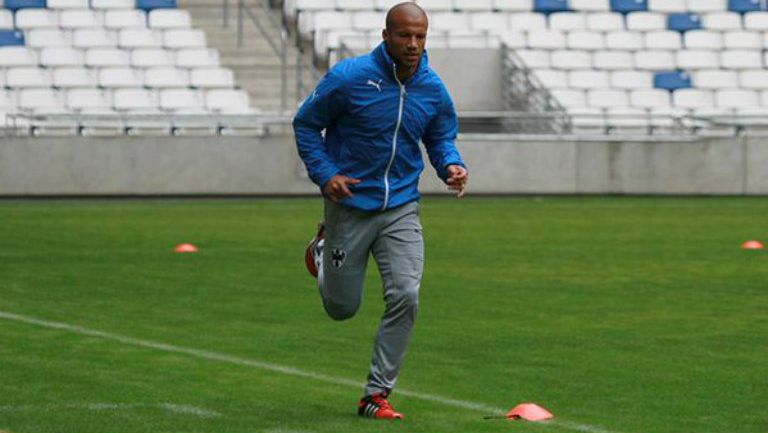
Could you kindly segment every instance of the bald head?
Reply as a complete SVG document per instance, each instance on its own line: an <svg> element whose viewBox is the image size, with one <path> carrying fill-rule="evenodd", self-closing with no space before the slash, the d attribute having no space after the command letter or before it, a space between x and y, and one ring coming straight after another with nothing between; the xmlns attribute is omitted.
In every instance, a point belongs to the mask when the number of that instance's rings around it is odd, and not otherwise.
<svg viewBox="0 0 768 433"><path fill-rule="evenodd" d="M391 8L386 15L386 29L391 31L395 27L404 21L419 21L424 20L425 24L427 21L427 16L425 11L419 6L416 3L408 1L408 2L399 3Z"/></svg>

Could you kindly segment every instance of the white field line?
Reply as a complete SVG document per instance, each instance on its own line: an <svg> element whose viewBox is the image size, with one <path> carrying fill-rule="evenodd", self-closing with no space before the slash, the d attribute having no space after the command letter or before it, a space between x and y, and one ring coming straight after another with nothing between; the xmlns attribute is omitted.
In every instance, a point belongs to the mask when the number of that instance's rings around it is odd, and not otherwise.
<svg viewBox="0 0 768 433"><path fill-rule="evenodd" d="M172 413L192 415L203 418L217 418L222 416L221 413L193 406L168 403L157 403L153 404L149 403L68 403L64 404L26 405L10 405L0 406L0 412L46 411L62 409L99 411L118 411L142 408L160 408Z"/></svg>
<svg viewBox="0 0 768 433"><path fill-rule="evenodd" d="M214 352L140 339L105 332L66 323L49 321L2 311L0 311L0 319L24 323L46 328L62 330L82 335L90 336L120 342L125 344L167 352L184 354L198 358L270 371L332 384L360 388L364 387L364 383L344 378L336 377L276 364ZM452 407L480 412L489 415L502 415L506 413L506 409L481 403L463 400L452 399L436 395L421 393L398 388L397 393L406 396L422 400L429 401ZM553 420L543 424L551 425L570 430L588 433L620 433L590 425L561 420Z"/></svg>

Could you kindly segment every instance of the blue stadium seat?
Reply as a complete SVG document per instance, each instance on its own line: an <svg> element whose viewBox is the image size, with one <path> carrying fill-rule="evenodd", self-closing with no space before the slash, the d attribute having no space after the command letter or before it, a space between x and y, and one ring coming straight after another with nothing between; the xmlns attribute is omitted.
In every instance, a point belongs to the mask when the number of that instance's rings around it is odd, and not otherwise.
<svg viewBox="0 0 768 433"><path fill-rule="evenodd" d="M761 4L760 0L729 0L728 5L728 10L735 12L743 13L761 10Z"/></svg>
<svg viewBox="0 0 768 433"><path fill-rule="evenodd" d="M612 11L622 13L627 13L641 11L648 11L648 7L647 0L610 0L610 6Z"/></svg>
<svg viewBox="0 0 768 433"><path fill-rule="evenodd" d="M655 88L673 91L678 89L689 88L693 87L690 75L686 72L682 71L674 71L670 72L659 72L654 75L654 86Z"/></svg>
<svg viewBox="0 0 768 433"><path fill-rule="evenodd" d="M0 30L0 46L21 46L25 45L25 41L24 37L23 32L15 30Z"/></svg>
<svg viewBox="0 0 768 433"><path fill-rule="evenodd" d="M702 21L700 15L693 13L673 13L668 16L668 29L674 31L685 32L691 30L702 29Z"/></svg>
<svg viewBox="0 0 768 433"><path fill-rule="evenodd" d="M549 13L571 11L568 0L534 0L534 9L536 12Z"/></svg>
<svg viewBox="0 0 768 433"><path fill-rule="evenodd" d="M4 8L12 10L16 10L24 8L47 8L46 0L4 0Z"/></svg>
<svg viewBox="0 0 768 433"><path fill-rule="evenodd" d="M147 11L155 9L170 8L177 8L177 0L137 0L137 8Z"/></svg>

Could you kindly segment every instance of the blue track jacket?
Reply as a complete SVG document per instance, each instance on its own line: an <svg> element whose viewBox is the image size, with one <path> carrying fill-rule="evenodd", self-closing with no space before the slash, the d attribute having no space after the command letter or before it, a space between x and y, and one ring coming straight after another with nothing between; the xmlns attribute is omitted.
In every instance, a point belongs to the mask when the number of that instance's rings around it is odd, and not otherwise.
<svg viewBox="0 0 768 433"><path fill-rule="evenodd" d="M312 181L322 188L334 175L341 174L362 180L360 184L350 186L354 196L343 200L341 204L368 211L395 208L419 199L418 181L424 166L419 145L420 139L424 143L431 163L443 181L448 178L447 166L454 164L465 166L455 144L458 127L458 121L453 102L443 82L429 65L426 51L422 58L418 71L403 84L397 80L395 63L383 42L369 54L340 62L326 74L298 111L293 123L298 150Z"/></svg>

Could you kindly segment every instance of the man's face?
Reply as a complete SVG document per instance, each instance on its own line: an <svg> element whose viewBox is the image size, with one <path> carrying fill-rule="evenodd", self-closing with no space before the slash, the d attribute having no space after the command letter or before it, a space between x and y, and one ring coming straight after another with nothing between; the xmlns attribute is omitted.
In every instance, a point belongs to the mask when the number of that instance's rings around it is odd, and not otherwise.
<svg viewBox="0 0 768 433"><path fill-rule="evenodd" d="M403 67L412 72L416 70L423 54L426 41L427 29L428 25L426 16L422 14L416 14L398 11L394 16L390 28L383 30L383 37L387 44L388 50L391 55L397 63L399 67Z"/></svg>

